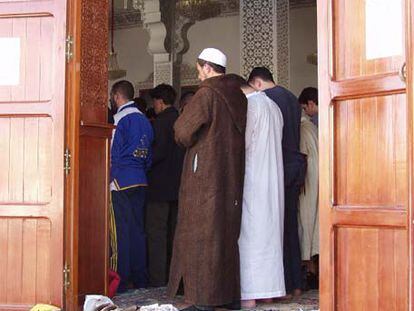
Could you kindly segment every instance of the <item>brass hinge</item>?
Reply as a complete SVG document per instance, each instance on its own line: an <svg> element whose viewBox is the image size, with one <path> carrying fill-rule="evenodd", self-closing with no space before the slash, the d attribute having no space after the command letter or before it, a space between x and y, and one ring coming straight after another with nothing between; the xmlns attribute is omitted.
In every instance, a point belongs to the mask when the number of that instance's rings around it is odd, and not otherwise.
<svg viewBox="0 0 414 311"><path fill-rule="evenodd" d="M65 149L64 158L64 167L65 175L67 176L69 173L71 169L71 154L69 149L67 148Z"/></svg>
<svg viewBox="0 0 414 311"><path fill-rule="evenodd" d="M69 35L68 35L66 39L66 48L65 52L66 58L67 63L71 62L70 61L73 57L73 37Z"/></svg>
<svg viewBox="0 0 414 311"><path fill-rule="evenodd" d="M69 288L70 284L70 268L68 264L66 263L65 262L63 273L64 280L63 285L65 291Z"/></svg>

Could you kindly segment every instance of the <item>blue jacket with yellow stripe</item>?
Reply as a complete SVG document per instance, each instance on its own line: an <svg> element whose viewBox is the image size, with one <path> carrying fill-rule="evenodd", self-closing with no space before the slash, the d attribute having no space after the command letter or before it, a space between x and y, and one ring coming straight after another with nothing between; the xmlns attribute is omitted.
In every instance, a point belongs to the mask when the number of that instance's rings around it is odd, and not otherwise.
<svg viewBox="0 0 414 311"><path fill-rule="evenodd" d="M128 188L147 185L147 178L146 173L151 167L152 154L151 147L153 140L153 129L148 119L134 106L134 102L129 102L120 107L114 117L116 129L114 131L111 146L111 186L115 186L115 190L122 190Z"/></svg>

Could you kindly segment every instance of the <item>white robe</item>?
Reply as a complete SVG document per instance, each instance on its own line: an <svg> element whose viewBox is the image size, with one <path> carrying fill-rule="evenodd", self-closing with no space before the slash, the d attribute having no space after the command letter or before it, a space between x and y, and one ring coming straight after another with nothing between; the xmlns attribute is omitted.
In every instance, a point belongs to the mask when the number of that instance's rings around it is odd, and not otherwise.
<svg viewBox="0 0 414 311"><path fill-rule="evenodd" d="M307 173L305 179L305 184L299 198L299 209L298 218L300 243L302 256L302 260L310 260L311 257L319 253L319 231L318 208L318 133L317 128L307 116L303 115L301 121L301 132L300 151L307 155Z"/></svg>
<svg viewBox="0 0 414 311"><path fill-rule="evenodd" d="M282 150L282 141L283 119L282 114L277 104L261 92L255 92L247 95L248 101L248 106L246 132L246 162L243 199L241 232L239 238L241 290L241 296L242 300L279 297L285 295L285 288L283 262L284 193L283 161Z"/></svg>

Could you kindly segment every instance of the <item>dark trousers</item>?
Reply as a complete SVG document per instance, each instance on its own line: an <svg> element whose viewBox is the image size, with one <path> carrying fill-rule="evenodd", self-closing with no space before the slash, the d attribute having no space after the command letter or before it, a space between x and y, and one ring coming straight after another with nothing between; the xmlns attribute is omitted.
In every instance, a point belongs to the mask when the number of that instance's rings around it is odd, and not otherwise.
<svg viewBox="0 0 414 311"><path fill-rule="evenodd" d="M169 202L148 202L146 210L146 229L148 241L148 262L149 282L150 286L158 287L167 285L172 252L173 241L177 217L177 213L178 209L177 205L177 201L171 201Z"/></svg>
<svg viewBox="0 0 414 311"><path fill-rule="evenodd" d="M117 291L121 292L126 290L129 281L132 281L136 288L146 287L148 283L146 261L146 238L144 228L144 217L145 187L136 187L120 191L112 191L112 200L115 217L117 239L118 261L118 266L117 271L121 278L120 286Z"/></svg>
<svg viewBox="0 0 414 311"><path fill-rule="evenodd" d="M301 259L301 256L298 231L298 202L300 190L296 187L290 187L285 189L285 205L284 228L284 252L283 256L284 262L284 271L286 292L290 293L295 289L302 289Z"/></svg>

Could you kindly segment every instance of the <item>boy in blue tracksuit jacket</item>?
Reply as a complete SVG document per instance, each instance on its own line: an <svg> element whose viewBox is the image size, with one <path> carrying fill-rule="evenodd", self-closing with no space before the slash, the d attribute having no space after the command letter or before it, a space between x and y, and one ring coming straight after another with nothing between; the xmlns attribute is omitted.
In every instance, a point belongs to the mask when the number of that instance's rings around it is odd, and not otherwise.
<svg viewBox="0 0 414 311"><path fill-rule="evenodd" d="M128 281L132 281L136 288L147 287L146 245L144 227L144 212L145 194L147 183L146 173L151 166L151 146L153 139L153 132L151 124L143 114L136 108L132 99L134 95L134 88L130 82L123 80L114 84L111 91L111 104L117 112L114 117L116 127L114 131L111 146L111 182L110 186L116 226L118 258L118 264L117 271L121 278L121 282L117 292L122 292L127 290Z"/></svg>

